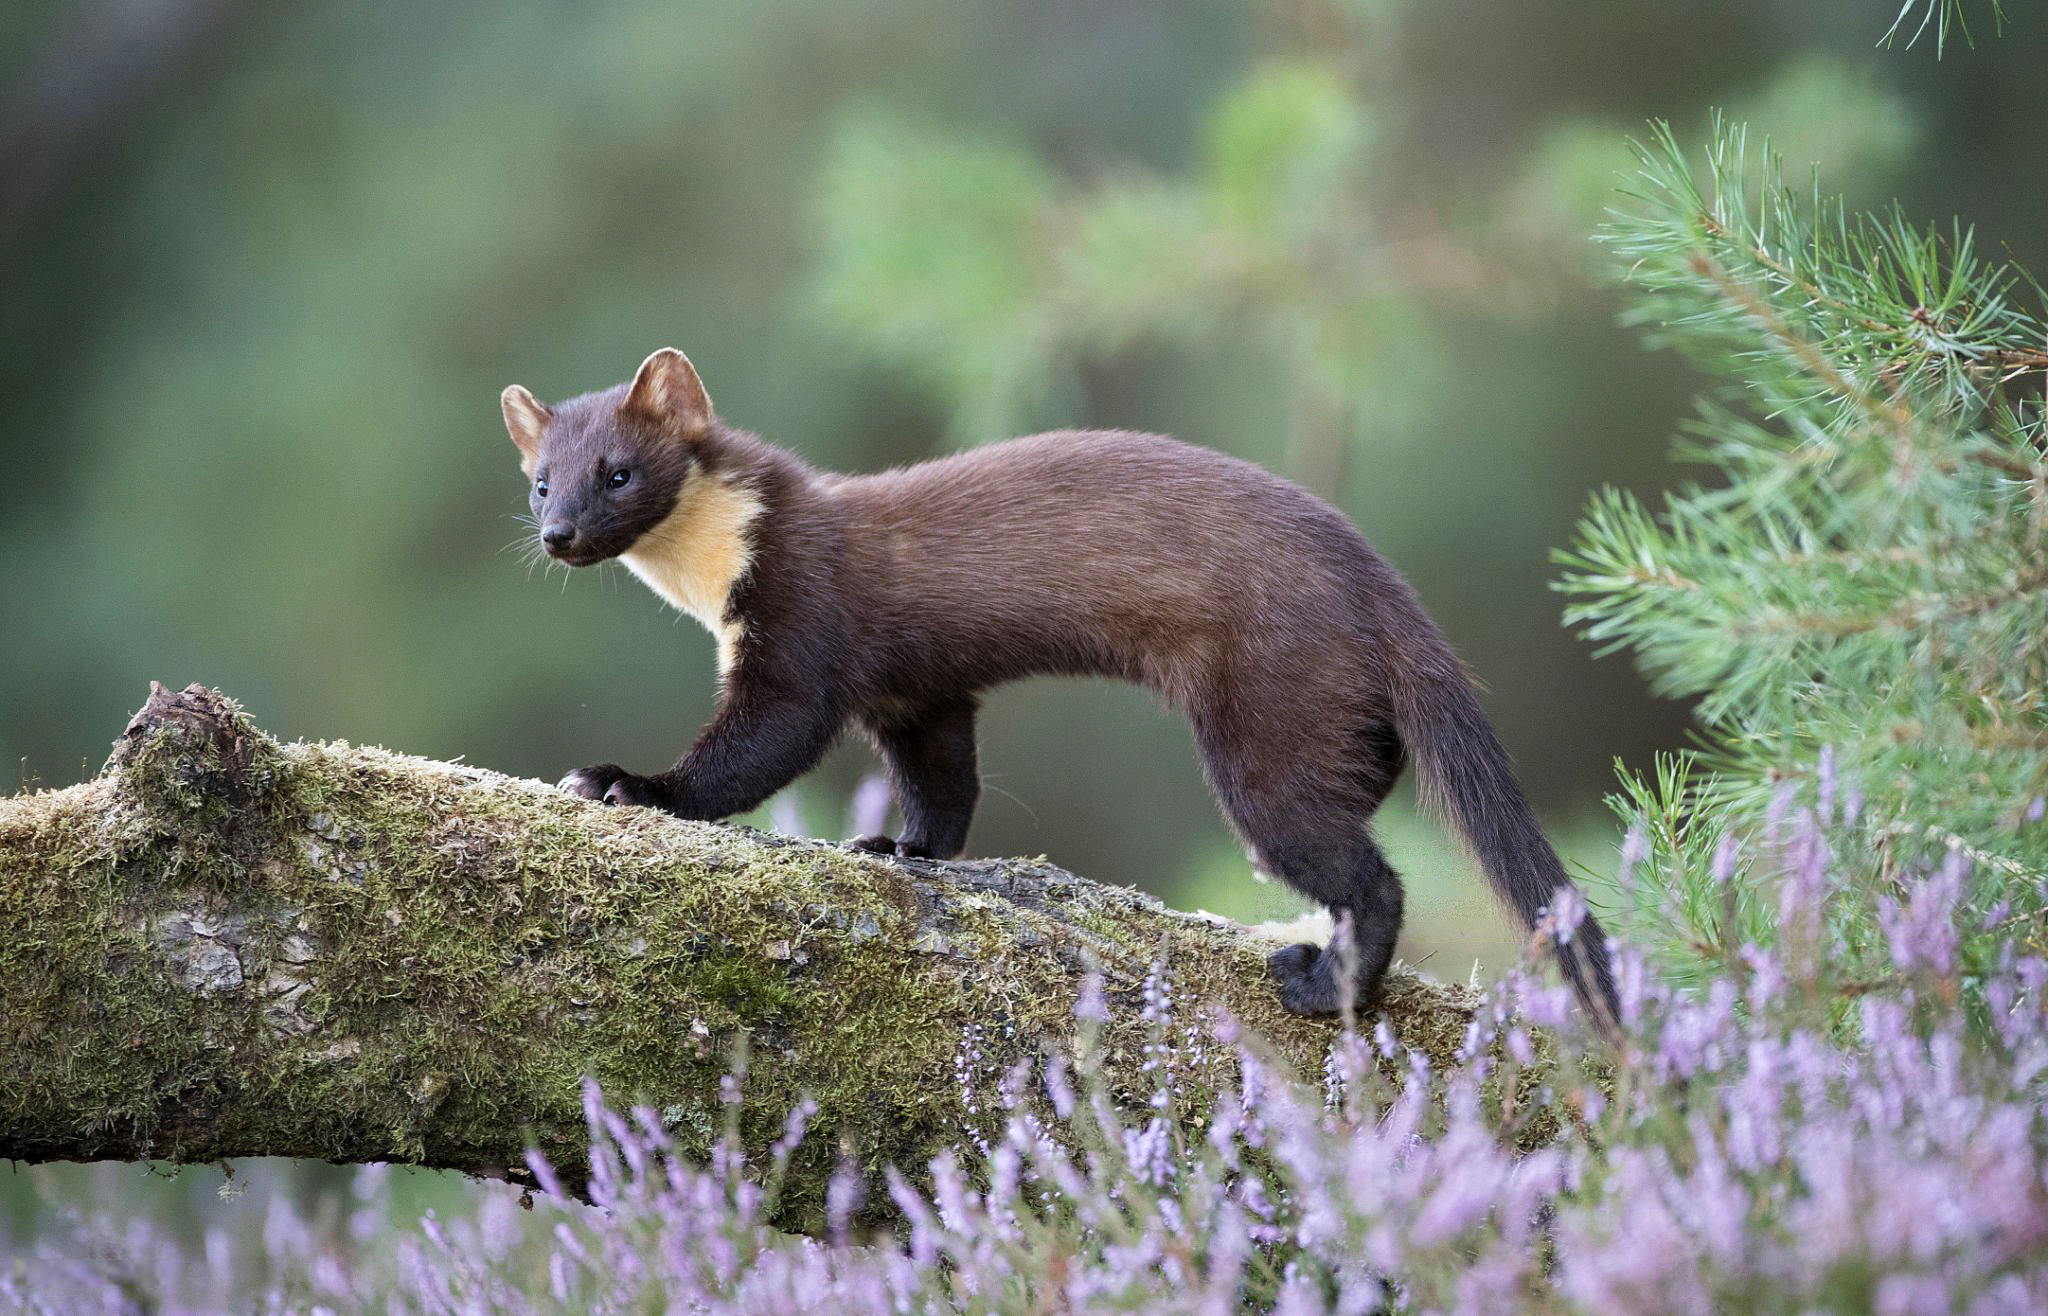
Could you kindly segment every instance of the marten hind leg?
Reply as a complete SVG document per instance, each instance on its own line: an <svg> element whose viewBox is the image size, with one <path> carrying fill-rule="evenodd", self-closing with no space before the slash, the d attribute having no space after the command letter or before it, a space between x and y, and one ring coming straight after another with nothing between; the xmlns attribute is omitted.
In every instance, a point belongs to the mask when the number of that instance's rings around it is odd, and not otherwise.
<svg viewBox="0 0 2048 1316"><path fill-rule="evenodd" d="M1262 870L1329 908L1334 918L1350 927L1351 999L1360 1008L1371 1008L1392 958L1403 915L1402 881L1371 837L1367 821L1391 788L1400 770L1399 746L1391 737L1365 736L1366 764L1349 754L1339 758L1315 753L1316 745L1295 746L1295 754L1280 758L1277 746L1258 753L1198 726L1205 767L1226 814ZM1346 995L1342 953L1301 942L1277 952L1269 960L1284 1007L1299 1014L1327 1014L1340 1010Z"/></svg>
<svg viewBox="0 0 2048 1316"><path fill-rule="evenodd" d="M1312 895L1309 879L1324 878L1328 896L1320 896L1340 925L1346 925L1351 939L1348 952L1304 942L1288 946L1268 958L1284 1006L1294 1013L1325 1014L1339 1012L1345 1000L1345 957L1351 958L1350 998L1355 1007L1369 1011L1377 1002L1382 982L1392 959L1403 916L1404 894L1400 877L1368 837L1362 843L1346 851L1308 852L1266 862L1289 884ZM1334 873L1347 877L1339 892L1326 879Z"/></svg>
<svg viewBox="0 0 2048 1316"><path fill-rule="evenodd" d="M923 706L906 715L868 722L867 728L886 764L904 824L900 839L878 836L856 838L854 844L868 850L911 857L944 859L956 857L963 849L980 790L975 741L976 704L970 698Z"/></svg>

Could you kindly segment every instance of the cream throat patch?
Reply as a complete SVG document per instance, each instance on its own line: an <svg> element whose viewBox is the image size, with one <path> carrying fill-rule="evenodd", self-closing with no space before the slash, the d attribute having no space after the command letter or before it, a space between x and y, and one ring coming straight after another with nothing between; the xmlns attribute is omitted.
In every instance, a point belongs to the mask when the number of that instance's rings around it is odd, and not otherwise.
<svg viewBox="0 0 2048 1316"><path fill-rule="evenodd" d="M661 598L696 619L717 639L720 674L727 672L735 660L742 627L728 616L730 595L750 567L751 551L746 531L764 507L758 494L724 477L693 472L686 480L671 513L646 533L619 559Z"/></svg>

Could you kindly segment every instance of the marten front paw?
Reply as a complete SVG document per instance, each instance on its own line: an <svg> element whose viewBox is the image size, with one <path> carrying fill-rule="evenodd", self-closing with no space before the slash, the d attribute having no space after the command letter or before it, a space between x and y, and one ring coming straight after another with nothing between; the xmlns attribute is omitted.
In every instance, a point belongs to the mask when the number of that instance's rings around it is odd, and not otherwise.
<svg viewBox="0 0 2048 1316"><path fill-rule="evenodd" d="M864 835L852 839L846 843L859 850L880 855L921 859L939 859L944 858L928 845L913 838L907 838L901 841L885 835Z"/></svg>
<svg viewBox="0 0 2048 1316"><path fill-rule="evenodd" d="M570 794L611 805L622 804L661 807L657 790L649 779L632 774L613 764L600 764L572 771L560 781L559 788Z"/></svg>

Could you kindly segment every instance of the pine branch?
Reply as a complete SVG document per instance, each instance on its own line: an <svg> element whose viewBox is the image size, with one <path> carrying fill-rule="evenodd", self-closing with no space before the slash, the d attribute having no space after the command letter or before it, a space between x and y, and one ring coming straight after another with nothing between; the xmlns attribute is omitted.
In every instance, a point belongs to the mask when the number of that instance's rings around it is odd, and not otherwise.
<svg viewBox="0 0 2048 1316"><path fill-rule="evenodd" d="M1975 42L1968 24L1969 0L1902 0L1900 10L1878 44L1890 48L1903 36L1906 48L1915 47L1932 29L1938 57L1945 53L1951 28L1961 35L1966 44L1974 46ZM2003 0L1990 0L1989 7L1999 34L2003 34L2006 18Z"/></svg>
<svg viewBox="0 0 2048 1316"><path fill-rule="evenodd" d="M1626 780L1621 809L1652 838L1663 883L1637 890L1639 910L1696 969L1740 939L1771 940L1769 911L1719 899L1706 871L1723 836L1760 836L1771 815L1804 804L1842 824L1839 845L1883 850L1869 871L1899 871L1936 858L1947 839L1997 861L1978 865L1973 902L1986 911L2009 899L2026 911L2048 902L2035 878L2048 871L2048 829L2038 825L2048 773L2048 437L2040 404L2012 385L2047 357L2038 285L2008 263L1982 260L1967 226L1917 227L1899 214L1852 216L1840 200L1786 187L1776 157L1749 153L1745 129L1719 120L1699 171L1661 123L1642 147L1630 202L1603 230L1635 289L1633 317L1721 381L1686 430L1680 454L1711 469L1709 480L1671 492L1655 510L1623 492L1603 492L1585 515L1559 587L1573 598L1566 617L1606 652L1629 648L1660 692L1699 698L1703 752L1665 766L1654 781ZM1874 889L1847 893L1834 915L1850 955L1881 962Z"/></svg>

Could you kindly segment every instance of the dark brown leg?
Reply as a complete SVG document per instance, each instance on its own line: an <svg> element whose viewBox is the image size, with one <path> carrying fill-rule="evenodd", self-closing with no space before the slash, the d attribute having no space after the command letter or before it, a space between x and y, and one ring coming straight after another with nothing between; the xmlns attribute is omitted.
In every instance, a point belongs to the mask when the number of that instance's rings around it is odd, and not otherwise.
<svg viewBox="0 0 2048 1316"><path fill-rule="evenodd" d="M953 858L962 853L980 790L975 741L975 703L970 699L922 707L912 715L869 724L869 731L887 766L904 823L901 839L890 845L888 837L861 837L854 843L873 851L925 858Z"/></svg>

